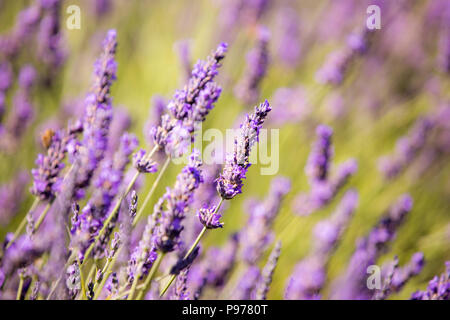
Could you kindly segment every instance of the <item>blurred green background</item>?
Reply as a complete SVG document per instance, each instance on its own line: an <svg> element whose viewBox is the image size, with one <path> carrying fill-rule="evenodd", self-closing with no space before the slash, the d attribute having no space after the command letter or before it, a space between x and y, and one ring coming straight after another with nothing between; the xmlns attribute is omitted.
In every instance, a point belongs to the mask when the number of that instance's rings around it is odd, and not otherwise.
<svg viewBox="0 0 450 320"><path fill-rule="evenodd" d="M315 223L324 218L333 210L341 196L324 209L308 217L296 216L291 209L291 202L297 192L309 190L304 169L314 136L314 128L319 123L329 124L334 130L335 164L354 156L360 168L347 186L359 191L359 206L345 235L329 266L329 277L333 278L343 271L355 247L355 240L369 231L386 208L401 194L410 193L414 200L414 208L399 232L390 252L383 256L380 263L398 254L401 265L409 260L414 251L423 251L427 262L423 272L412 280L396 298L408 298L413 291L425 287L428 280L434 275L442 272L445 260L450 260L450 164L448 156L441 157L424 172L418 175L414 163L394 181L385 182L377 169L377 157L393 152L396 139L405 134L418 116L436 107L436 102L429 92L421 89L426 81L436 76L442 85L441 92L448 99L449 85L448 76L433 73L433 68L416 71L412 66L398 63L403 60L400 54L389 56L383 63L383 70L372 74L364 72L365 57L356 61L343 85L337 89L321 88L314 80L315 73L329 52L342 46L344 37L340 36L325 42L312 42L302 47L302 60L296 67L287 67L279 62L273 53L268 72L262 83L261 99L270 99L277 88L302 85L310 96L314 116L295 124L287 124L280 128L279 158L280 162L279 174L292 178L293 188L285 201L274 228L282 244L282 251L269 298L281 299L287 279L296 263L307 254L310 247L310 234ZM38 152L42 151L36 140L40 124L58 113L63 103L72 99L83 98L89 89L93 63L98 55L102 37L109 28L118 30L118 80L113 87L113 102L115 106L124 106L131 114L133 123L130 131L136 134L144 147L143 128L149 114L151 97L158 93L169 99L181 85L183 70L173 44L182 39L190 39L193 60L202 59L221 42L218 21L221 11L219 1L204 0L188 1L115 1L111 11L100 18L94 14L90 1L64 1L62 25L68 52L67 62L50 89L38 91L35 97L36 119L24 137L20 149L12 154L0 154L0 183L8 181L22 168L31 169ZM245 68L245 55L255 42L252 26L242 26L233 31L235 36L221 70L218 82L224 87L222 95L203 127L223 129L232 128L238 115L250 109L234 98L233 89ZM225 228L208 233L206 244L219 245L225 241L228 234L241 228L247 219L243 204L245 198L250 196L265 197L272 176L262 176L257 163L249 171L242 194L232 201L224 217ZM322 21L316 17L331 7L331 1L287 1L298 12L304 34L313 35ZM0 1L0 34L10 28L18 11L30 1ZM325 106L326 96L334 91L342 94L347 113L339 119L331 117ZM65 26L65 9L70 3L81 7L81 30L68 30ZM418 1L408 14L412 21L411 32L417 31L424 16L427 1ZM366 92L374 94L380 99L382 107L376 114L364 107ZM0 229L1 238L22 218L32 201L30 194L11 224ZM172 183L180 167L171 165L158 189L157 196ZM262 22L271 30L276 26L274 15L269 13L285 2L276 2L263 17ZM363 23L367 13L362 9L345 22L354 26ZM412 88L412 94L399 95L394 86ZM145 188L149 188L154 178L146 179ZM272 43L271 53L277 49Z"/></svg>

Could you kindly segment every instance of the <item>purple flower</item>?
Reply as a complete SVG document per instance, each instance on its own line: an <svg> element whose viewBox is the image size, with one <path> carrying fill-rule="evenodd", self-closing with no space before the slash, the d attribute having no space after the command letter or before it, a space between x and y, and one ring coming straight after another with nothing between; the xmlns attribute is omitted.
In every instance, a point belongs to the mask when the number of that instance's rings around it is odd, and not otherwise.
<svg viewBox="0 0 450 320"><path fill-rule="evenodd" d="M385 156L379 159L379 169L387 179L391 179L400 174L417 155L420 150L424 147L427 138L433 126L433 121L426 117L418 119L406 135L397 140L396 147L393 155L389 156Z"/></svg>
<svg viewBox="0 0 450 320"><path fill-rule="evenodd" d="M73 233L72 246L79 250L80 260L84 259L84 253L94 238L102 227L114 199L119 192L123 180L125 168L129 162L130 156L137 144L137 140L134 135L125 133L122 138L120 147L114 155L113 160L107 159L102 161L98 174L94 181L95 188L91 198L85 207L84 207L80 216L80 227ZM96 257L101 258L105 253L109 237L113 230L117 219L117 214L112 220L94 248L93 252Z"/></svg>
<svg viewBox="0 0 450 320"><path fill-rule="evenodd" d="M358 203L358 193L354 190L348 190L343 196L339 204L330 218L323 220L316 224L314 231L314 249L316 252L327 253L333 250L343 231L349 222Z"/></svg>
<svg viewBox="0 0 450 320"><path fill-rule="evenodd" d="M188 165L184 167L182 171L177 177L176 183L172 189L168 188L163 197L166 207L161 209L161 216L159 220L159 224L156 231L156 245L158 249L163 252L169 252L173 251L180 241L180 234L183 229L182 222L189 209L189 205L192 201L193 193L203 181L200 169L201 163L198 151L194 150L189 159Z"/></svg>
<svg viewBox="0 0 450 320"><path fill-rule="evenodd" d="M390 286L390 290L394 292L399 292L411 278L421 273L425 263L424 254L421 252L416 252L411 258L411 260L404 266L399 268L394 272Z"/></svg>
<svg viewBox="0 0 450 320"><path fill-rule="evenodd" d="M356 191L350 189L343 197L338 206L330 217L317 223L313 232L314 237L312 250L307 257L300 261L296 266L286 288L285 295L285 299L319 299L326 280L327 263L350 220L356 207L358 199L358 195Z"/></svg>
<svg viewBox="0 0 450 320"><path fill-rule="evenodd" d="M185 269L177 276L174 289L170 299L173 300L189 300L189 293L187 283L187 281L189 269Z"/></svg>
<svg viewBox="0 0 450 320"><path fill-rule="evenodd" d="M65 57L65 53L62 48L61 43L62 34L59 19L61 12L61 1L53 1L46 7L46 13L40 23L38 38L38 54L42 61L50 67L52 71L53 71L60 67L64 61Z"/></svg>
<svg viewBox="0 0 450 320"><path fill-rule="evenodd" d="M317 138L313 145L313 147L308 159L308 162L305 168L305 171L309 179L311 185L315 184L314 183L323 181L327 179L332 155L333 155L332 142L331 140L333 132L331 128L325 125L321 125L316 128L316 132Z"/></svg>
<svg viewBox="0 0 450 320"><path fill-rule="evenodd" d="M286 6L279 9L277 16L277 24L279 29L278 46L278 55L284 64L289 67L295 67L299 62L302 50L300 42L300 27L299 22L300 18L298 14L296 14L295 9L288 6Z"/></svg>
<svg viewBox="0 0 450 320"><path fill-rule="evenodd" d="M153 173L157 171L157 163L147 157L146 151L144 149L140 149L137 153L134 154L133 158L133 162L134 166L139 172L146 173Z"/></svg>
<svg viewBox="0 0 450 320"><path fill-rule="evenodd" d="M254 299L254 291L256 286L259 282L261 275L259 268L255 266L251 266L247 268L247 269L240 279L238 284L233 293L231 297L232 300L247 300Z"/></svg>
<svg viewBox="0 0 450 320"><path fill-rule="evenodd" d="M60 190L60 186L63 178L59 176L61 172L65 167L64 160L66 152L66 146L67 140L59 131L55 132L51 130L47 130L43 137L50 140L47 146L47 155L39 154L35 163L38 167L34 169L33 168L32 173L34 181L30 192L44 201L52 201Z"/></svg>
<svg viewBox="0 0 450 320"><path fill-rule="evenodd" d="M450 261L445 262L446 268L445 272L440 275L440 277L436 276L431 280L429 282L427 287L425 291L418 291L414 293L411 298L413 300L450 300Z"/></svg>
<svg viewBox="0 0 450 320"><path fill-rule="evenodd" d="M240 233L241 249L241 256L244 261L250 265L256 264L262 256L265 250L272 240L273 238L273 234L271 230L272 225L281 207L283 199L290 190L291 184L289 179L282 177L275 177L272 181L269 193L266 197L265 200L259 203L254 203L250 208L250 216L246 224Z"/></svg>
<svg viewBox="0 0 450 320"><path fill-rule="evenodd" d="M280 255L281 251L281 243L279 240L275 245L269 257L267 262L262 271L261 278L256 287L256 293L255 300L266 300L270 285L272 283L272 279L274 271L277 265L278 259Z"/></svg>
<svg viewBox="0 0 450 320"><path fill-rule="evenodd" d="M342 83L351 64L357 56L364 54L368 49L372 32L366 28L359 34L351 34L347 39L347 46L337 51L332 52L327 58L323 66L316 72L316 80L322 84L329 84L334 86L338 86Z"/></svg>
<svg viewBox="0 0 450 320"><path fill-rule="evenodd" d="M103 158L107 147L109 129L112 117L112 109L110 93L110 88L113 82L116 78L116 73L117 65L114 59L117 43L115 30L109 30L107 36L103 43L103 51L101 56L96 62L94 66L94 83L91 92L87 97L85 101L86 108L83 123L83 128L84 136L79 150L78 157L80 160L80 171L77 178L77 182L78 196L82 198L84 190L89 184L95 170L100 162Z"/></svg>
<svg viewBox="0 0 450 320"><path fill-rule="evenodd" d="M191 144L193 138L191 135L195 130L195 121L204 121L207 115L220 95L221 89L218 85L213 82L218 73L218 69L221 65L220 62L225 56L227 49L227 44L221 43L214 53L209 56L206 61L198 61L193 68L190 79L184 89L176 91L172 99L167 106L167 113L162 116L161 122L158 126L151 129L151 133L155 145L160 149L164 149L167 155L178 157L186 151L186 146Z"/></svg>
<svg viewBox="0 0 450 320"><path fill-rule="evenodd" d="M326 278L325 265L321 256L317 255L311 255L301 261L296 265L285 291L285 299L292 300L315 300L320 299L320 291L324 285Z"/></svg>
<svg viewBox="0 0 450 320"><path fill-rule="evenodd" d="M24 195L25 188L29 180L29 177L27 173L21 170L11 181L4 184L0 185L0 226L6 226L18 211L22 202Z"/></svg>
<svg viewBox="0 0 450 320"><path fill-rule="evenodd" d="M212 229L221 228L223 227L224 223L220 222L221 215L219 213L215 213L217 207L215 206L210 206L212 207L204 206L206 207L200 209L197 214L200 221L203 225L205 227L208 229Z"/></svg>
<svg viewBox="0 0 450 320"><path fill-rule="evenodd" d="M258 33L258 37L256 45L247 55L247 66L244 72L244 75L235 88L235 92L238 98L248 105L255 103L258 99L260 94L259 89L260 84L266 73L269 63L269 58L268 47L270 36L269 31L265 28L261 28Z"/></svg>
<svg viewBox="0 0 450 320"><path fill-rule="evenodd" d="M250 152L253 145L258 142L259 132L271 108L267 100L256 107L254 113L246 116L246 120L241 126L240 135L235 141L235 149L233 154L228 154L226 160L223 171L219 176L217 180L217 191L222 198L228 200L233 198L242 192L242 180L246 178L246 173L251 164L249 161Z"/></svg>
<svg viewBox="0 0 450 320"><path fill-rule="evenodd" d="M0 92L6 92L10 87L12 83L12 79L13 75L11 65L7 62L2 62L0 65Z"/></svg>
<svg viewBox="0 0 450 320"><path fill-rule="evenodd" d="M412 198L408 195L401 195L396 201L387 211L375 227L370 232L367 236L358 240L357 247L351 258L345 274L335 282L335 289L332 298L349 299L369 299L372 295L367 288L366 283L366 270L368 266L376 263L376 259L384 252L389 242L395 238L396 232L404 220L405 216L412 210Z"/></svg>

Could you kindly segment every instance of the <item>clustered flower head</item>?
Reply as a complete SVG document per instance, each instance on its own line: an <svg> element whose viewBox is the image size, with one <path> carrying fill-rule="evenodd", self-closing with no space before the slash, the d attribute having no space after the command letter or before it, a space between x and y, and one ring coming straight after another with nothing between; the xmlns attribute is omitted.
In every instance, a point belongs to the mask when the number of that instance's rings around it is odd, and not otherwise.
<svg viewBox="0 0 450 320"><path fill-rule="evenodd" d="M94 69L94 79L93 86L90 93L85 100L85 113L83 121L83 139L79 148L77 160L80 161L81 169L77 177L77 187L78 197L84 197L84 188L88 186L93 174L99 163L103 159L108 143L108 136L109 128L112 118L112 103L110 93L110 88L114 80L116 80L117 65L115 58L117 43L115 30L110 30L103 42L103 51L100 58L95 62Z"/></svg>
<svg viewBox="0 0 450 320"><path fill-rule="evenodd" d="M357 163L355 159L350 159L343 162L337 166L332 174L330 168L332 164L333 149L332 140L333 131L330 127L323 125L319 125L316 129L316 133L317 137L313 144L305 169L306 174L310 185L310 190L306 193L302 192L297 195L293 205L293 210L300 215L308 215L324 207L332 201L338 193L346 184L351 176L355 174L357 170Z"/></svg>
<svg viewBox="0 0 450 320"><path fill-rule="evenodd" d="M189 158L189 162L178 176L175 184L173 188L168 188L163 197L166 207L161 209L158 224L155 235L156 247L162 252L169 252L173 251L180 241L180 234L183 229L182 221L187 213L193 197L193 193L203 181L200 168L201 164L200 155L198 151L194 151Z"/></svg>
<svg viewBox="0 0 450 320"><path fill-rule="evenodd" d="M250 105L258 101L260 93L260 83L266 74L269 63L269 54L268 50L270 35L269 29L261 28L258 31L258 38L255 47L247 54L247 66L243 77L237 85L235 91L238 98L248 105Z"/></svg>
<svg viewBox="0 0 450 320"><path fill-rule="evenodd" d="M252 147L258 140L260 130L271 108L267 100L255 108L255 110L251 115L247 115L245 120L240 129L240 133L234 144L234 153L227 155L226 162L220 175L217 180L217 191L222 198L228 200L233 198L242 192L242 180L246 178L246 173L251 164L249 161L250 153Z"/></svg>
<svg viewBox="0 0 450 320"><path fill-rule="evenodd" d="M227 44L221 43L213 53L208 57L206 61L198 61L194 66L191 75L186 86L181 90L177 90L174 95L172 100L167 105L167 112L162 116L160 124L150 129L154 144L160 149L164 149L166 154L174 157L178 157L185 153L186 149L191 143L193 138L192 135L195 129L195 123L204 121L206 117L220 96L221 88L214 81L219 69L227 51Z"/></svg>

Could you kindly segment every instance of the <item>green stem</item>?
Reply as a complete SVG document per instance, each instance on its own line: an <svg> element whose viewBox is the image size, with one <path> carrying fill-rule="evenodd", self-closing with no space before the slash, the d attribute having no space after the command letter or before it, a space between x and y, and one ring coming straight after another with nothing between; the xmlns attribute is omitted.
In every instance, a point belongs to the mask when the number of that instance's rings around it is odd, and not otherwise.
<svg viewBox="0 0 450 320"><path fill-rule="evenodd" d="M137 171L131 180L126 189L124 193L120 196L110 214L103 224L102 228L92 243L87 250L84 257L88 258L93 249L97 242L105 231L112 219L113 219L120 209L121 203L131 190L140 174L140 173L141 172ZM157 150L157 149L156 145L145 158L150 159Z"/></svg>
<svg viewBox="0 0 450 320"><path fill-rule="evenodd" d="M144 283L143 289L141 290L137 296L137 300L142 300L145 294L146 294L149 289L151 282L163 259L166 253L160 253L157 258L152 267Z"/></svg>
<svg viewBox="0 0 450 320"><path fill-rule="evenodd" d="M20 275L19 278L20 278L19 283L19 285L17 293L16 300L20 300L21 298L23 288L24 280L24 276Z"/></svg>
<svg viewBox="0 0 450 320"><path fill-rule="evenodd" d="M27 218L30 213L35 210L38 205L40 201L40 199L39 198L35 198L28 212L24 217L16 230L12 238L8 243L6 247L7 250L17 239L22 232L25 227L26 226L28 221Z"/></svg>
<svg viewBox="0 0 450 320"><path fill-rule="evenodd" d="M203 226L203 228L192 245L189 250L184 257L184 259L187 259L197 246L201 239L204 235L206 232L207 228ZM160 297L164 295L169 288L171 284L172 284L176 277L176 275L172 275L170 279L162 291L161 290ZM223 198L222 197L219 203L213 213L214 214L216 214L220 208L223 202Z"/></svg>
<svg viewBox="0 0 450 320"><path fill-rule="evenodd" d="M37 231L44 220L53 202L49 202L39 217L34 227L34 232L36 232Z"/></svg>
<svg viewBox="0 0 450 320"><path fill-rule="evenodd" d="M82 271L82 268L80 264L78 264L79 266L80 281L81 285L81 289L82 295L81 299L83 300L87 300L86 290L85 283Z"/></svg>
<svg viewBox="0 0 450 320"><path fill-rule="evenodd" d="M163 174L166 170L170 162L171 158L169 157L168 156L163 166L159 172L158 175L146 197L141 205L139 210L134 219L133 224L134 228L141 217L153 194L158 184L161 179Z"/></svg>

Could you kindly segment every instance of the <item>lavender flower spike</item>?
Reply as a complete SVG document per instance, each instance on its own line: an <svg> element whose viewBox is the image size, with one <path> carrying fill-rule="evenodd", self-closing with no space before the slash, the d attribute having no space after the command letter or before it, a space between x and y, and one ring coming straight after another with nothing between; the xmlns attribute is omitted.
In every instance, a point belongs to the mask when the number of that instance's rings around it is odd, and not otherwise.
<svg viewBox="0 0 450 320"><path fill-rule="evenodd" d="M446 269L444 273L440 277L436 276L429 282L428 286L425 291L418 291L413 294L411 298L413 300L450 300L450 261L446 261Z"/></svg>
<svg viewBox="0 0 450 320"><path fill-rule="evenodd" d="M107 147L109 127L112 119L112 103L110 95L110 88L116 77L117 64L114 59L117 45L115 30L109 30L106 38L103 43L103 51L99 60L97 60L94 66L94 83L90 93L85 100L86 106L83 127L84 135L79 153L80 164L80 171L77 180L77 187L80 198L83 196L83 189L88 186L92 177L94 171L104 156Z"/></svg>
<svg viewBox="0 0 450 320"><path fill-rule="evenodd" d="M234 153L228 155L222 172L217 179L217 191L222 198L228 200L233 198L242 192L242 180L246 178L246 173L251 164L249 161L250 152L253 145L258 142L259 132L271 108L267 100L256 107L253 114L247 116L245 122L241 125L241 129L239 137L235 141Z"/></svg>
<svg viewBox="0 0 450 320"><path fill-rule="evenodd" d="M332 148L331 140L333 132L331 128L325 125L321 125L316 128L317 139L314 144L311 152L309 156L307 165L305 169L306 173L309 178L310 184L327 180L329 169L330 164L333 151Z"/></svg>
<svg viewBox="0 0 450 320"><path fill-rule="evenodd" d="M194 138L190 135L195 131L195 121L204 121L209 112L219 97L222 89L213 81L218 73L217 69L221 66L220 62L225 56L227 49L227 44L221 43L214 53L209 56L206 61L199 61L193 68L188 84L181 90L176 91L173 98L167 106L167 111L161 118L161 123L151 129L151 135L154 143L160 150L164 150L166 154L174 157L178 157L185 153L186 149L191 143Z"/></svg>
<svg viewBox="0 0 450 320"><path fill-rule="evenodd" d="M182 171L177 177L176 183L172 189L168 188L163 197L167 207L161 209L161 216L158 227L156 231L156 245L159 250L163 252L169 252L173 251L180 241L180 234L183 229L182 222L189 209L189 204L191 203L194 192L203 181L200 169L202 163L199 157L200 155L198 151L194 150L189 159L188 165L184 167Z"/></svg>
<svg viewBox="0 0 450 320"><path fill-rule="evenodd" d="M262 271L262 278L258 284L256 288L256 300L266 300L270 285L271 284L274 271L277 265L278 259L280 255L281 251L281 243L282 242L278 241L269 256L268 261Z"/></svg>
<svg viewBox="0 0 450 320"><path fill-rule="evenodd" d="M268 49L270 34L266 28L261 28L259 31L257 43L255 47L247 54L247 66L243 77L235 88L236 96L246 104L253 104L258 100L260 92L259 91L259 86L261 81L266 74L269 62L269 56Z"/></svg>

